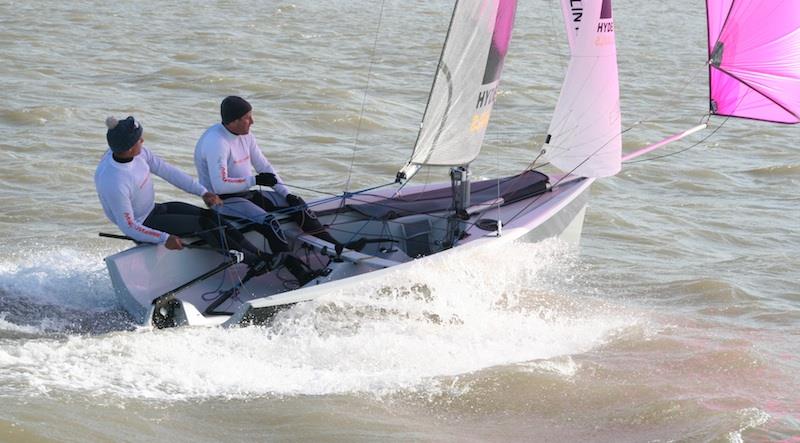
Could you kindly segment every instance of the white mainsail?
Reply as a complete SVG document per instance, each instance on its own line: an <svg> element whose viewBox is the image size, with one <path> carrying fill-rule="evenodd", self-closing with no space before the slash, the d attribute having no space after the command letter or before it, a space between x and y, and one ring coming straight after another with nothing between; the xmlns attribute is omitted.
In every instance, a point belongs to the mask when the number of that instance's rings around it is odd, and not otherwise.
<svg viewBox="0 0 800 443"><path fill-rule="evenodd" d="M501 72L510 41L516 9L516 0L459 0L455 5L450 27L439 63L419 135L409 162L399 173L399 177L410 178L422 165L439 166L466 165L476 158L480 150L493 106Z"/></svg>
<svg viewBox="0 0 800 443"><path fill-rule="evenodd" d="M586 177L602 177L615 175L621 168L621 121L614 27L610 0L561 0L567 35L570 43L571 57L558 102L547 135L544 158L563 171Z"/></svg>

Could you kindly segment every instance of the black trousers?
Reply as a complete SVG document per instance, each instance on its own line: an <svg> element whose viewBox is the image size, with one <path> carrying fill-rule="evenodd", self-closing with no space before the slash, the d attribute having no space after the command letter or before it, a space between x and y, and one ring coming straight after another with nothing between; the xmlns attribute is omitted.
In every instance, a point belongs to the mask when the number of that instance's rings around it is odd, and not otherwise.
<svg viewBox="0 0 800 443"><path fill-rule="evenodd" d="M179 236L198 236L212 247L221 250L235 249L244 253L245 257L245 263L254 264L258 262L259 250L251 243L236 229L224 221L220 223L221 217L212 211L181 202L168 202L166 203L157 203L152 211L144 221L145 226Z"/></svg>

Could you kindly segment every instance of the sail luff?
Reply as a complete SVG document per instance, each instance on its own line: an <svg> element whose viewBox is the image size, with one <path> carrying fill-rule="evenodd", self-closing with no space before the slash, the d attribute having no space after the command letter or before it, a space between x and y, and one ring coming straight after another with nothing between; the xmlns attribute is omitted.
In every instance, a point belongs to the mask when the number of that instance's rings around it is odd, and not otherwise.
<svg viewBox="0 0 800 443"><path fill-rule="evenodd" d="M435 90L438 77L435 75L431 85L423 115L418 134L414 144L414 148L412 152L411 159L415 158L419 141L424 127L424 123L429 109L434 90ZM459 0L456 0L453 10L448 28L437 65L437 71L441 68L444 55L447 47L447 43L450 37L453 24L459 5ZM418 169L418 165L413 165L411 160L397 174L397 181L407 179L414 175Z"/></svg>

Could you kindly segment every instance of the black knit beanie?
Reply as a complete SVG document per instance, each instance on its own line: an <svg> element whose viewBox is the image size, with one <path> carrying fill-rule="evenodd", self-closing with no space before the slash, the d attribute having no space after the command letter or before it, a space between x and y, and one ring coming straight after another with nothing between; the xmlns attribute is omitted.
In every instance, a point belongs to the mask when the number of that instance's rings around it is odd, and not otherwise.
<svg viewBox="0 0 800 443"><path fill-rule="evenodd" d="M133 147L140 139L143 132L143 128L132 116L128 116L125 120L118 120L112 116L106 119L106 124L108 128L107 135L108 144L113 153L118 153L125 152Z"/></svg>
<svg viewBox="0 0 800 443"><path fill-rule="evenodd" d="M252 110L252 106L243 98L236 96L228 96L222 101L220 109L221 113L222 123L227 124L240 118Z"/></svg>

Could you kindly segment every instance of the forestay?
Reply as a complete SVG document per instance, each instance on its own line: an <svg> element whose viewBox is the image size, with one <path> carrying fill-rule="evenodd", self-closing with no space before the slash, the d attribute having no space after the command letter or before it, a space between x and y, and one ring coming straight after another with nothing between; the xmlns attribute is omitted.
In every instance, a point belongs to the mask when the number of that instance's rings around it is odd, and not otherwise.
<svg viewBox="0 0 800 443"><path fill-rule="evenodd" d="M508 50L516 11L516 0L461 0L456 3L420 131L410 161L399 173L400 177L410 178L421 165L442 166L468 165L479 153L494 103L505 56Z"/></svg>
<svg viewBox="0 0 800 443"><path fill-rule="evenodd" d="M571 54L568 68L544 147L545 151L544 158L563 171L584 177L602 177L615 175L621 168L621 123L614 25L610 0L561 0L562 7Z"/></svg>
<svg viewBox="0 0 800 443"><path fill-rule="evenodd" d="M785 123L800 123L800 0L707 0L707 4L711 112L720 115L739 117Z"/></svg>

